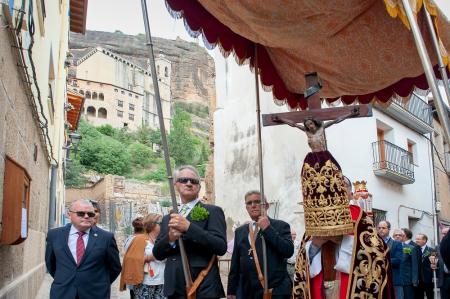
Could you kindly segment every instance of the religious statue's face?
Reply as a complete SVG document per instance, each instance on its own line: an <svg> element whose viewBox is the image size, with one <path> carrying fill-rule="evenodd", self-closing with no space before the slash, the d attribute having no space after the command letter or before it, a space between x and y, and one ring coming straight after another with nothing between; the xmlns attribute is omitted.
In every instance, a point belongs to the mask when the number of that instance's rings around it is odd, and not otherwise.
<svg viewBox="0 0 450 299"><path fill-rule="evenodd" d="M315 131L317 128L315 123L313 123L315 122L311 120L307 120L305 123L305 125L309 131Z"/></svg>

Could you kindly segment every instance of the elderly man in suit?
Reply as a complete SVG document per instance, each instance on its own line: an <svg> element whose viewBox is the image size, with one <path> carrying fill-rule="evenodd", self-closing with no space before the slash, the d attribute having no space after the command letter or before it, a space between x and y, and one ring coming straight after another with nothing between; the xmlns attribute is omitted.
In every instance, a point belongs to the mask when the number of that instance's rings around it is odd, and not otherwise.
<svg viewBox="0 0 450 299"><path fill-rule="evenodd" d="M121 269L118 249L113 234L105 231L95 226L94 221L95 213L92 204L86 200L78 200L72 203L68 213L72 223L63 227L52 229L48 232L45 257L46 265L49 273L54 279L50 292L50 299L110 299L110 286L120 273Z"/></svg>
<svg viewBox="0 0 450 299"><path fill-rule="evenodd" d="M154 257L158 260L167 260L164 275L164 295L171 299L186 298L186 286L184 277L178 240L182 238L187 256L194 285L198 285L196 292L196 299L209 298L220 298L225 296L219 273L216 256L224 255L227 249L226 234L226 224L224 214L220 207L201 203L198 197L200 189L200 180L198 172L194 167L189 165L180 167L174 172L175 188L179 195L182 204L178 215L173 213L163 217L160 232L153 250ZM201 271L205 270L211 266L205 277L199 284L195 283Z"/></svg>
<svg viewBox="0 0 450 299"><path fill-rule="evenodd" d="M427 299L434 298L433 289L434 288L433 281L433 273L431 268L430 261L429 257L435 253L434 249L426 245L429 238L424 234L418 234L416 237L416 244L420 247L421 260L419 266L419 284L417 288L415 288L415 299L423 299L425 294Z"/></svg>
<svg viewBox="0 0 450 299"><path fill-rule="evenodd" d="M268 204L263 204L260 191L248 191L244 197L246 209L252 221L249 225L244 225L236 229L234 241L234 248L232 256L228 283L227 298L235 299L239 289L244 299L259 299L263 298L263 283L260 279L259 272L263 275L262 244L262 236L266 242L268 277L268 288L272 290L272 299L279 298L290 298L292 290L292 283L287 271L287 259L291 257L294 251L294 247L291 236L291 232L289 224L281 220L272 219L261 215L261 209L268 209Z"/></svg>
<svg viewBox="0 0 450 299"><path fill-rule="evenodd" d="M390 258L392 269L393 282L395 291L395 298L400 299L405 298L403 292L403 286L400 268L403 257L402 248L402 243L398 241L391 238L389 234L390 233L391 225L389 221L383 220L385 221L380 221L377 227L378 235L382 238L384 242L388 247L390 251Z"/></svg>
<svg viewBox="0 0 450 299"><path fill-rule="evenodd" d="M418 268L417 251L416 246L411 244L407 244L405 241L409 239L406 235L403 229L395 229L393 233L393 238L398 241L402 243L402 248L403 256L400 268L401 281L403 289L404 298L414 298L414 291L413 287L418 285Z"/></svg>

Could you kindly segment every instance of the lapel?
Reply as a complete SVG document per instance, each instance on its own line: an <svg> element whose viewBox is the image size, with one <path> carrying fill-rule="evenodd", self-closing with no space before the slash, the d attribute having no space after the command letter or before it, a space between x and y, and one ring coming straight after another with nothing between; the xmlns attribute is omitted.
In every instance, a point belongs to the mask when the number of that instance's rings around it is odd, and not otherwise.
<svg viewBox="0 0 450 299"><path fill-rule="evenodd" d="M70 230L71 228L71 224L67 224L63 229L63 234L64 244L63 248L69 260L72 261L73 264L76 265L76 261L75 261L71 252L69 248L68 242Z"/></svg>
<svg viewBox="0 0 450 299"><path fill-rule="evenodd" d="M81 260L80 265L85 261L87 257L94 247L98 238L98 230L96 226L95 225L90 229L89 234L88 242L86 247L85 252Z"/></svg>
<svg viewBox="0 0 450 299"><path fill-rule="evenodd" d="M187 218L191 223L192 221L191 214L193 209L198 205L199 206L201 206L201 202L199 200L193 208L192 206L192 209L188 212L190 213L186 216L186 220Z"/></svg>

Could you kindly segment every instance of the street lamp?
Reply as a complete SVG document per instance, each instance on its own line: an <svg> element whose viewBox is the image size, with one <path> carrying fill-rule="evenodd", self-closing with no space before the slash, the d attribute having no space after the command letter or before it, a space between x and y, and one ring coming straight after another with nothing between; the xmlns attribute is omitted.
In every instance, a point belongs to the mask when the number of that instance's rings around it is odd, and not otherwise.
<svg viewBox="0 0 450 299"><path fill-rule="evenodd" d="M69 140L67 140L66 146L65 146L62 148L66 150L66 162L71 162L70 155L70 151L73 150L76 154L78 151L78 145L82 138L83 137L79 134L74 132L72 132L68 134Z"/></svg>

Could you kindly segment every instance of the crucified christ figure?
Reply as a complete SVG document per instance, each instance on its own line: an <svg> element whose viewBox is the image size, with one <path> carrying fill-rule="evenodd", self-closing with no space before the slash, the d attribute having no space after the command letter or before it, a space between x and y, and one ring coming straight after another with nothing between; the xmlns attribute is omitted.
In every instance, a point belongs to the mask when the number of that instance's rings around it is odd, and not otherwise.
<svg viewBox="0 0 450 299"><path fill-rule="evenodd" d="M327 144L326 140L325 129L333 125L341 122L346 119L354 116L359 114L359 107L355 107L351 112L336 119L331 121L325 122L309 117L305 118L303 125L295 123L289 120L275 115L271 117L274 122L283 123L295 128L297 128L305 132L307 136L308 140L308 144L310 147L312 152L320 152L327 151Z"/></svg>

